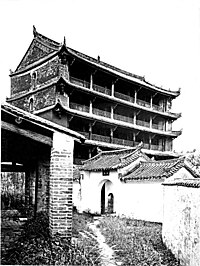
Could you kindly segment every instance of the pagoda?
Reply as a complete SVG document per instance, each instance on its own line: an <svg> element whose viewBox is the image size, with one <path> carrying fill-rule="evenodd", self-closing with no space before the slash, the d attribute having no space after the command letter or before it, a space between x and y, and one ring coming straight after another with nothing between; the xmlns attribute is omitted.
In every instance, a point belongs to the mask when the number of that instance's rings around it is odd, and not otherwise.
<svg viewBox="0 0 200 266"><path fill-rule="evenodd" d="M98 151L136 147L142 140L144 150L149 156L153 156L157 158L174 158L172 141L181 134L181 131L173 131L172 128L173 121L177 120L182 114L171 112L172 100L180 95L180 90L176 91L166 90L160 87L153 85L146 81L144 77L133 74L101 61L99 55L96 59L75 50L67 46L65 41L61 44L41 34L33 26L33 39L28 49L15 71L10 74L11 82L11 97L6 101L13 105L24 110L35 114L79 133L87 139L84 142L76 143L74 149L74 163L79 164L84 160L90 158L98 153Z"/></svg>

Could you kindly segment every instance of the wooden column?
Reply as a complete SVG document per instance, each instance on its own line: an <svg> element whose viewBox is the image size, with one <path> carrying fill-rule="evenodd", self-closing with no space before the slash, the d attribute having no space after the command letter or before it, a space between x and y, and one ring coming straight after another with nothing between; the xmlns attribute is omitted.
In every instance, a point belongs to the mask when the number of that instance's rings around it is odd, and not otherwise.
<svg viewBox="0 0 200 266"><path fill-rule="evenodd" d="M137 103L137 90L135 90L134 99L134 103Z"/></svg>
<svg viewBox="0 0 200 266"><path fill-rule="evenodd" d="M111 127L110 132L110 143L113 143L113 129Z"/></svg>
<svg viewBox="0 0 200 266"><path fill-rule="evenodd" d="M90 114L92 114L92 100L90 100L89 111Z"/></svg>
<svg viewBox="0 0 200 266"><path fill-rule="evenodd" d="M93 87L93 74L91 74L90 77L90 88L92 91Z"/></svg>
<svg viewBox="0 0 200 266"><path fill-rule="evenodd" d="M150 129L152 129L152 122L153 118L152 120L152 115L150 115Z"/></svg>
<svg viewBox="0 0 200 266"><path fill-rule="evenodd" d="M151 94L150 103L150 107L152 110L153 106L153 96Z"/></svg>
<svg viewBox="0 0 200 266"><path fill-rule="evenodd" d="M114 82L112 83L111 92L111 96L114 96Z"/></svg>
<svg viewBox="0 0 200 266"><path fill-rule="evenodd" d="M111 106L111 119L114 119L114 108L115 107Z"/></svg>
<svg viewBox="0 0 200 266"><path fill-rule="evenodd" d="M133 124L136 125L136 111L134 111Z"/></svg>
<svg viewBox="0 0 200 266"><path fill-rule="evenodd" d="M151 147L152 137L150 133L149 138L149 148L151 151Z"/></svg>
<svg viewBox="0 0 200 266"><path fill-rule="evenodd" d="M89 129L89 138L91 141L92 137L92 124L90 122Z"/></svg>

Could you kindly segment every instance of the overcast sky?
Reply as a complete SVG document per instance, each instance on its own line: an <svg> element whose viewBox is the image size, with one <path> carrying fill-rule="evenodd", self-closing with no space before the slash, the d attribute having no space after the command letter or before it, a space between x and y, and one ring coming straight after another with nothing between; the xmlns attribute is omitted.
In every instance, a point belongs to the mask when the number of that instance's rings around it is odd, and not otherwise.
<svg viewBox="0 0 200 266"><path fill-rule="evenodd" d="M66 45L95 58L99 55L103 61L123 69L142 76L148 81L166 89L177 90L181 87L181 95L173 103L173 111L182 113L182 118L174 124L174 131L183 128L183 135L174 141L174 149L178 151L187 151L195 148L200 149L200 68L200 1L194 0L98 0L0 0L0 16L1 46L0 53L1 97L3 101L10 93L10 87L9 68L14 71L28 48L33 38L33 24L37 31L50 38L61 43L66 36Z"/></svg>

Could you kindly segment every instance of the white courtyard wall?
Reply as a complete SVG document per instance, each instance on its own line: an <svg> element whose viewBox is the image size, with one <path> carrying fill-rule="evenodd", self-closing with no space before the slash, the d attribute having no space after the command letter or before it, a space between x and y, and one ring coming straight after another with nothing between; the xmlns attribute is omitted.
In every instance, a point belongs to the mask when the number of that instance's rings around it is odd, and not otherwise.
<svg viewBox="0 0 200 266"><path fill-rule="evenodd" d="M121 184L120 193L120 200L116 209L116 213L120 215L124 215L138 219L155 222L162 222L163 210L163 188L160 181L154 181L139 181L124 183Z"/></svg>
<svg viewBox="0 0 200 266"><path fill-rule="evenodd" d="M180 261L180 265L189 266L200 266L200 188L182 186L178 185L164 185L164 196L163 229L162 234L164 243ZM189 177L186 171L182 170L180 174L184 175L184 177Z"/></svg>

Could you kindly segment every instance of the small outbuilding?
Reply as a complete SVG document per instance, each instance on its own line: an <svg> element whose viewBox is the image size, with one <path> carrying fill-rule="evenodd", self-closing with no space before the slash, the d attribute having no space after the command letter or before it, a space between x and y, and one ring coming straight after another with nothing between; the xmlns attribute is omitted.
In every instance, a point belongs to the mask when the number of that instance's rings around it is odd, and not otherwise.
<svg viewBox="0 0 200 266"><path fill-rule="evenodd" d="M89 211L93 213L103 214L108 213L114 213L117 215L122 215L153 222L162 222L163 218L163 188L162 183L166 180L172 180L190 176L190 178L195 178L190 166L187 164L187 160L183 156L173 159L155 161L142 152L142 143L135 149L127 149L111 151L103 151L94 157L84 162L82 167L80 167L80 181L75 183L77 193L74 197L77 207L81 211Z"/></svg>

